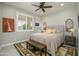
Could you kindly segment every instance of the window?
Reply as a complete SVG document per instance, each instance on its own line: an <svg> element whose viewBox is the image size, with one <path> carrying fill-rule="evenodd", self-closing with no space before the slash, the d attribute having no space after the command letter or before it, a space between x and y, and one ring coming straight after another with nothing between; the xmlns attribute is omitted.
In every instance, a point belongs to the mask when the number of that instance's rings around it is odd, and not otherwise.
<svg viewBox="0 0 79 59"><path fill-rule="evenodd" d="M17 12L17 16L16 14L17 18L17 30L20 31L33 30L33 17L28 15Z"/></svg>

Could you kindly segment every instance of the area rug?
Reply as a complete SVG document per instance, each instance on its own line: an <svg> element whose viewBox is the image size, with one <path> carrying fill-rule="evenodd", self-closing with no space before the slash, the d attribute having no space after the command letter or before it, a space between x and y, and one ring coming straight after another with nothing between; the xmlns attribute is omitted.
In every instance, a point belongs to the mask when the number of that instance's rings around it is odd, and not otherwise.
<svg viewBox="0 0 79 59"><path fill-rule="evenodd" d="M20 44L22 43L17 43L19 44L14 44L15 47L18 52L21 56L34 56L34 54L29 50L25 48Z"/></svg>
<svg viewBox="0 0 79 59"><path fill-rule="evenodd" d="M32 47L30 50L26 48L26 44L27 43L24 42L20 43L14 44L15 47L18 52L21 56L40 56L40 51L38 50L34 50ZM59 47L55 54L57 56L75 56L75 52L76 53L74 48L70 48L66 47L63 45L60 47ZM45 56L45 52L43 50L42 52L42 56ZM49 52L48 54L47 52L47 56L50 56Z"/></svg>

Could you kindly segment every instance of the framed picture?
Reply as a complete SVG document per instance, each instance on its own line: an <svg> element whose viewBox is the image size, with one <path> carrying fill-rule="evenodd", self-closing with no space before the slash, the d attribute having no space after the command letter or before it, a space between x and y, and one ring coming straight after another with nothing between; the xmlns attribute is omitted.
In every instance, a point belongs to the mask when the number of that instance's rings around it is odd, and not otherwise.
<svg viewBox="0 0 79 59"><path fill-rule="evenodd" d="M70 33L70 31L73 27L73 23L72 19L68 19L65 21L65 25L66 31L69 31Z"/></svg>
<svg viewBox="0 0 79 59"><path fill-rule="evenodd" d="M7 18L3 17L2 20L2 31L5 32L14 32L14 19L10 18Z"/></svg>
<svg viewBox="0 0 79 59"><path fill-rule="evenodd" d="M39 23L35 23L35 26L39 26Z"/></svg>

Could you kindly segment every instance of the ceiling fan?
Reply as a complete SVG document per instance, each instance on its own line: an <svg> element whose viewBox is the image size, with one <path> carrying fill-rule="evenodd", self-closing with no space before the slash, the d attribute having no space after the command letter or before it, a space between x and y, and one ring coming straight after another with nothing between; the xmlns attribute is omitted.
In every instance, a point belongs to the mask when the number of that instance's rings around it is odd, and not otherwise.
<svg viewBox="0 0 79 59"><path fill-rule="evenodd" d="M45 4L45 2L41 2L39 6L37 5L32 4L32 5L37 7L39 8L34 11L39 11L37 10L42 9L43 12L45 12L45 9L43 8L52 8L52 6L44 6Z"/></svg>

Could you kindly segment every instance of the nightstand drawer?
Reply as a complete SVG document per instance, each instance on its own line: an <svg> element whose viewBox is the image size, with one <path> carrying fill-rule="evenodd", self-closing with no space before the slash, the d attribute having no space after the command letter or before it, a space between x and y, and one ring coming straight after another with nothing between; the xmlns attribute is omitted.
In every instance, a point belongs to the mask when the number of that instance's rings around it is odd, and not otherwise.
<svg viewBox="0 0 79 59"><path fill-rule="evenodd" d="M76 37L74 36L75 37L69 36L65 36L65 42L64 43L71 46L75 46L76 42Z"/></svg>

